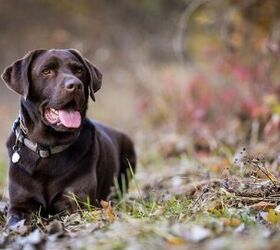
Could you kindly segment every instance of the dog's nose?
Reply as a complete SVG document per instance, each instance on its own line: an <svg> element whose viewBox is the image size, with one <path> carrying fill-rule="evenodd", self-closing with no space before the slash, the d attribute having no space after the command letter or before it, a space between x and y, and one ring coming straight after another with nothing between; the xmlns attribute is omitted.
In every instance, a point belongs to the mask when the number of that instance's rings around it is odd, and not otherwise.
<svg viewBox="0 0 280 250"><path fill-rule="evenodd" d="M64 83L65 89L68 91L72 92L76 90L82 90L83 85L82 84L79 80L75 79L67 79Z"/></svg>

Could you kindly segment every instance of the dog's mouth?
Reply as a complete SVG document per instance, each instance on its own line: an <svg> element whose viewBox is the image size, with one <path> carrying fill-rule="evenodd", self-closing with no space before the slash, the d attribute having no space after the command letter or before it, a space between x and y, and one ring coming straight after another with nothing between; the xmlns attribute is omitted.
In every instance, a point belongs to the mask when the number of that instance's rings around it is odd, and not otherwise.
<svg viewBox="0 0 280 250"><path fill-rule="evenodd" d="M72 101L66 105L62 108L57 109L53 107L46 107L45 106L43 115L46 121L52 125L61 126L63 126L70 129L75 129L80 127L81 125L82 119L80 111L78 110L74 101Z"/></svg>

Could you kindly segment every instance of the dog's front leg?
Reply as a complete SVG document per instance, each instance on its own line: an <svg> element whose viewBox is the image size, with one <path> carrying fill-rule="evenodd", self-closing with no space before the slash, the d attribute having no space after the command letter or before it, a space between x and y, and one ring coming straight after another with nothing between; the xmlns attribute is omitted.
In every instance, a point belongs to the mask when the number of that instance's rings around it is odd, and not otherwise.
<svg viewBox="0 0 280 250"><path fill-rule="evenodd" d="M69 191L69 190L62 193L55 198L52 203L51 207L52 213L56 214L59 213L63 212L74 213L80 210L96 204L96 194L95 196L96 191L94 190L87 190L87 192L84 192L80 190L73 190Z"/></svg>
<svg viewBox="0 0 280 250"><path fill-rule="evenodd" d="M9 227L13 226L22 220L25 220L25 224L29 224L31 220L31 216L33 212L41 210L40 209L40 207L38 203L31 200L27 200L24 202L20 202L22 203L16 202L15 204L12 200L11 203L10 205L9 205L7 217L6 228L7 226Z"/></svg>
<svg viewBox="0 0 280 250"><path fill-rule="evenodd" d="M17 179L23 180L25 178L18 174L18 179L10 175L9 190L9 205L8 210L7 221L6 225L11 226L15 224L21 220L25 219L25 223L30 223L32 213L38 213L42 210L42 206L45 206L45 200L38 200L36 197L40 192L39 188L31 188L30 190L30 185L26 187ZM28 183L32 183L30 179ZM11 171L10 169L10 173L14 173ZM26 183L29 180L27 179Z"/></svg>

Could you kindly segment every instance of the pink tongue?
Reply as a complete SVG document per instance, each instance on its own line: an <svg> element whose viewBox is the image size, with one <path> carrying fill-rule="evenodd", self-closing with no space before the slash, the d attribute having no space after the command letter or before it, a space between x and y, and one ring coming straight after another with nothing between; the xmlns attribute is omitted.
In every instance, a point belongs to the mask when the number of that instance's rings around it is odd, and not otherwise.
<svg viewBox="0 0 280 250"><path fill-rule="evenodd" d="M80 112L76 111L63 110L59 110L59 117L61 122L65 127L70 128L79 128L81 124L81 117Z"/></svg>

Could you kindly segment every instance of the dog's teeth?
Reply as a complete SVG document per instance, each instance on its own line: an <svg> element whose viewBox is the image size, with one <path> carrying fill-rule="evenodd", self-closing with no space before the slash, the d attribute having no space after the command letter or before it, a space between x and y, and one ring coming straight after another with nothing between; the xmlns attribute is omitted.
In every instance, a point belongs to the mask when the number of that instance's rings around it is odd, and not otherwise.
<svg viewBox="0 0 280 250"><path fill-rule="evenodd" d="M53 115L58 115L58 110L54 109L55 108L50 108L50 113L55 114Z"/></svg>
<svg viewBox="0 0 280 250"><path fill-rule="evenodd" d="M54 113L58 113L58 111L56 109L52 108L50 108L50 111Z"/></svg>

